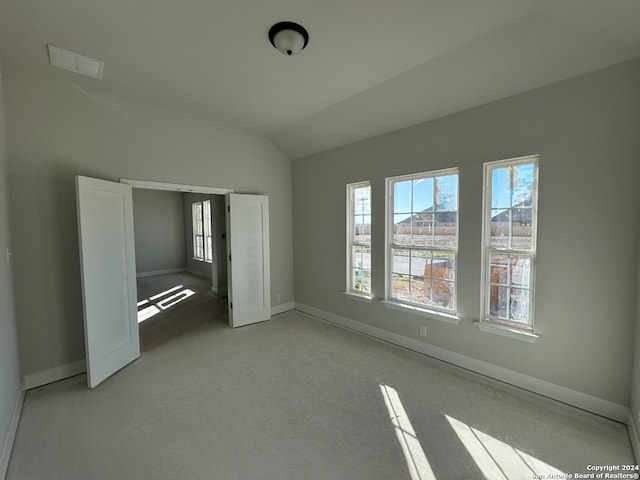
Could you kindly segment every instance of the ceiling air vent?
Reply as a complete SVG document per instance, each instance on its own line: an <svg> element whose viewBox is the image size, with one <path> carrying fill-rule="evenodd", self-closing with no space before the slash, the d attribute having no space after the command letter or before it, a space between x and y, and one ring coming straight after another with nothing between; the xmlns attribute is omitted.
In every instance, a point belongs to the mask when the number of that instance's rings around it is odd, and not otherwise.
<svg viewBox="0 0 640 480"><path fill-rule="evenodd" d="M104 63L100 61L48 44L49 57L51 65L68 70L97 79L102 79Z"/></svg>

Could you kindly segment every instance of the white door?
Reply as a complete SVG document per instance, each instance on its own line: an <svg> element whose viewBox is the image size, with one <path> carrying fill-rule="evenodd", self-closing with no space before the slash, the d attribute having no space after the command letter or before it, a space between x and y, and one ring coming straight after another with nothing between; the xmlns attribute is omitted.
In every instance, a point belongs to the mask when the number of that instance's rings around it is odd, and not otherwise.
<svg viewBox="0 0 640 480"><path fill-rule="evenodd" d="M229 322L232 327L237 327L271 319L270 290L270 262L268 197L257 195L230 194L226 196L227 206L227 247L229 315Z"/></svg>
<svg viewBox="0 0 640 480"><path fill-rule="evenodd" d="M85 177L76 176L77 207L82 281L88 386L93 388L117 371L139 357L140 352L136 305L137 296L135 266L132 188L128 185Z"/></svg>

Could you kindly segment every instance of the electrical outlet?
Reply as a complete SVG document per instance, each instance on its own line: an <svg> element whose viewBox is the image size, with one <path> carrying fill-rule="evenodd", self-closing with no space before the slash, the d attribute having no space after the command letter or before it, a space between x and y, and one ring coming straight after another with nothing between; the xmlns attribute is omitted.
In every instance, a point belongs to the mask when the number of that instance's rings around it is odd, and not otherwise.
<svg viewBox="0 0 640 480"><path fill-rule="evenodd" d="M278 294L276 296L276 301L280 302L279 301L281 300L281 296L282 295Z"/></svg>
<svg viewBox="0 0 640 480"><path fill-rule="evenodd" d="M425 325L421 326L420 327L420 336L422 336L426 337L427 335L427 326L423 326Z"/></svg>

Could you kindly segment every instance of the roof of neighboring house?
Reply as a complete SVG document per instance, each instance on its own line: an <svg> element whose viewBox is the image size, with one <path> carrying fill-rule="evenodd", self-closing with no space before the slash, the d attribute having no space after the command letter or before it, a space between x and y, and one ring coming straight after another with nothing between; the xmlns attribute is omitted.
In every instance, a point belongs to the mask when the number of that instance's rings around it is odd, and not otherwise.
<svg viewBox="0 0 640 480"><path fill-rule="evenodd" d="M420 212L412 215L395 224L400 225L406 225L422 221L425 222L431 222L434 216L437 223L457 223L457 212L453 211L439 211L433 212L433 206Z"/></svg>

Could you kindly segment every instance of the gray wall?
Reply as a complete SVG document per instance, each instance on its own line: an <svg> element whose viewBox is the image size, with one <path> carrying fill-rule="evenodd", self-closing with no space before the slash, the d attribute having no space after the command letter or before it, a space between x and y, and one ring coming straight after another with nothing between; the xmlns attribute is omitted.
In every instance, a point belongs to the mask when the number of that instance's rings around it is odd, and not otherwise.
<svg viewBox="0 0 640 480"><path fill-rule="evenodd" d="M212 196L212 214L214 245L214 261L215 265L213 283L214 292L223 293L227 291L227 256L226 223L225 197L220 195Z"/></svg>
<svg viewBox="0 0 640 480"><path fill-rule="evenodd" d="M637 312L635 330L634 343L633 370L631 388L630 408L633 421L635 425L635 432L640 434L640 261L638 267L639 277L638 275L637 308ZM640 451L640 450L635 451L637 457L640 457ZM634 440L640 442L640 437ZM640 462L640 458L636 459Z"/></svg>
<svg viewBox="0 0 640 480"><path fill-rule="evenodd" d="M9 223L7 157L2 81L2 76L0 72L0 413L0 457L10 445L5 444L13 412L19 397L21 380L18 356L18 346L14 296L14 283L11 264L7 262L5 255L6 249L13 247L11 240ZM7 465L0 461L0 478L4 478L4 469ZM37 297L31 300L37 302Z"/></svg>
<svg viewBox="0 0 640 480"><path fill-rule="evenodd" d="M629 400L637 290L640 159L640 61L634 61L433 121L293 162L295 298L298 302L404 336L622 405L628 405ZM372 181L373 223L373 292L376 297L384 297L385 177L460 166L459 314L463 318L457 326L384 308L377 300L370 304L349 300L340 293L345 289L345 184L365 180ZM472 321L480 316L482 197L483 162L510 158L540 153L539 222L535 308L535 328L540 337L535 345L479 331ZM419 325L428 325L428 338L419 337Z"/></svg>
<svg viewBox="0 0 640 480"><path fill-rule="evenodd" d="M184 212L183 193L177 192L142 189L133 189L136 266L137 273L155 272L179 268L186 269L186 260L184 226L185 219Z"/></svg>
<svg viewBox="0 0 640 480"><path fill-rule="evenodd" d="M270 197L272 304L277 306L276 295L281 293L281 303L293 301L291 162L266 139L201 118L161 109L102 92L98 82L63 71L30 72L8 64L5 68L5 106L7 127L12 227L15 252L16 299L22 370L27 375L84 359L84 341L77 233L74 175L84 175L110 180L127 178L231 188L238 192L264 194Z"/></svg>

